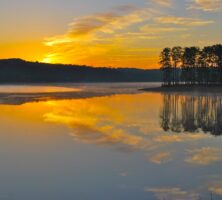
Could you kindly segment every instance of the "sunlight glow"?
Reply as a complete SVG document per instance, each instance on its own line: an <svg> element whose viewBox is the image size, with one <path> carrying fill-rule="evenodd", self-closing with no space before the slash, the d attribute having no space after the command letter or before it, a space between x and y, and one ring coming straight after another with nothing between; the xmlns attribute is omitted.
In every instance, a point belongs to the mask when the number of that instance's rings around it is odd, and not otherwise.
<svg viewBox="0 0 222 200"><path fill-rule="evenodd" d="M219 33L222 31L221 24L221 13L222 5L220 1L216 0L209 1L201 0L193 0L188 3L184 0L180 1L164 0L153 0L151 1L145 1L135 2L129 5L126 1L123 6L121 2L105 9L106 3L99 5L97 11L91 9L87 12L78 11L78 15L74 15L72 20L64 13L52 19L57 22L53 25L46 15L40 16L41 22L39 20L39 16L30 13L28 14L23 11L24 15L27 19L32 19L32 15L38 18L38 23L29 20L22 23L23 32L19 29L12 28L13 26L8 27L7 22L3 23L5 27L1 29L1 39L0 43L1 53L0 58L20 58L31 61L39 61L49 63L56 63L85 65L102 67L106 66L117 67L159 68L159 51L165 47L180 46L202 46L211 44L221 43L221 38ZM37 26L33 27L30 31L30 25ZM214 11L215 15L208 15ZM60 21L62 15L66 16ZM52 9L53 14L57 11Z"/></svg>

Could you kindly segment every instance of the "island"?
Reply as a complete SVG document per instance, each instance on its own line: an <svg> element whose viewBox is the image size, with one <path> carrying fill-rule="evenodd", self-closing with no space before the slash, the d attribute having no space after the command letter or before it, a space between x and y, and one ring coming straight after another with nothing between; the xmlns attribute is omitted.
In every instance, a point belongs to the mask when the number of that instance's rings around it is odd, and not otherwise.
<svg viewBox="0 0 222 200"><path fill-rule="evenodd" d="M161 69L163 73L162 80L162 86L154 88L148 88L142 89L146 91L159 92L191 92L195 91L202 92L222 92L222 44L215 44L217 45L203 47L203 48L192 46L194 47L187 47L183 48L179 46L171 48L164 48L160 54L160 61Z"/></svg>

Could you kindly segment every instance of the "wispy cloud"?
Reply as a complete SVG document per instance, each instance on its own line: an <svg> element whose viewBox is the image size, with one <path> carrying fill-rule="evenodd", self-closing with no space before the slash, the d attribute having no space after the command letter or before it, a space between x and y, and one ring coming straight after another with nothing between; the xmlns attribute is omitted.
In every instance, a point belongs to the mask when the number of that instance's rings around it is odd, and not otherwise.
<svg viewBox="0 0 222 200"><path fill-rule="evenodd" d="M158 36L138 32L134 31L132 32L127 29L131 26L142 23L149 20L159 12L148 7L142 8L138 8L131 6L123 6L114 9L113 11L86 16L74 19L74 21L69 24L69 29L65 34L46 38L44 44L52 48L52 52L45 56L44 61L53 62L63 62L65 61L80 64L90 64L94 62L101 66L106 65L111 65L115 66L116 63L126 62L126 60L122 59L121 55L125 54L125 57L129 57L127 62L132 63L134 58L128 53L127 49L129 49L129 41L151 40L158 39ZM119 52L120 57L115 53ZM147 47L147 53L149 50ZM110 60L111 56L113 60Z"/></svg>
<svg viewBox="0 0 222 200"><path fill-rule="evenodd" d="M178 27L163 27L155 25L156 26L152 25L145 25L140 28L141 32L143 32L156 35L163 33L171 32L186 31L188 30L188 28Z"/></svg>
<svg viewBox="0 0 222 200"><path fill-rule="evenodd" d="M197 9L210 12L215 11L213 12L218 11L222 9L222 1L220 0L193 0L193 2L189 5L188 9Z"/></svg>
<svg viewBox="0 0 222 200"><path fill-rule="evenodd" d="M183 17L171 16L166 16L164 17L158 17L154 20L157 22L163 24L170 24L186 26L203 26L214 23L214 21L212 20L204 20L196 18Z"/></svg>
<svg viewBox="0 0 222 200"><path fill-rule="evenodd" d="M153 46L155 46L155 41L162 39L168 35L179 32L183 32L183 36L194 27L205 26L215 22L212 20L205 20L198 18L192 18L173 16L164 16L160 8L151 8L150 6L138 7L131 5L124 5L110 10L109 12L103 12L76 18L70 23L67 31L63 34L45 38L44 44L52 49L45 57L44 62L59 63L57 62L67 63L84 64L88 65L101 66L128 67L140 67L144 68L150 66L154 67L158 66L158 58L160 49L156 48L156 52L153 52ZM159 0L154 2L163 5L171 5L173 1ZM178 37L181 34L174 34ZM146 46L146 52L143 51Z"/></svg>
<svg viewBox="0 0 222 200"><path fill-rule="evenodd" d="M153 2L161 6L167 7L171 7L173 3L172 0L152 0Z"/></svg>
<svg viewBox="0 0 222 200"><path fill-rule="evenodd" d="M120 7L115 9L115 11L104 13L100 13L92 15L76 18L73 22L69 24L69 29L65 35L61 35L49 38L46 38L45 45L51 46L62 43L72 42L78 41L80 38L88 40L90 36L90 40L94 39L95 40L99 38L103 38L101 34L103 33L112 34L116 31L124 28L134 24L142 22L151 18L155 12L154 10L148 8L138 9L127 9L124 7Z"/></svg>

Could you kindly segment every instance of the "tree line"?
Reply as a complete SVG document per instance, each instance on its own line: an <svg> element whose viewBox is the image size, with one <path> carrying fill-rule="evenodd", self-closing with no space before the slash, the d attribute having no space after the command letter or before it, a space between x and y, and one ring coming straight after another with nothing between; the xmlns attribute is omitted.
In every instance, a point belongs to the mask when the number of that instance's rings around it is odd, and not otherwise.
<svg viewBox="0 0 222 200"><path fill-rule="evenodd" d="M194 47L187 47L183 48L178 46L171 48L164 48L160 55L160 59L161 69L163 72L163 86L170 86L182 84L183 85L205 85L218 84L222 84L222 47L221 43L216 45L203 47L202 49L198 47L192 46Z"/></svg>
<svg viewBox="0 0 222 200"><path fill-rule="evenodd" d="M162 75L158 69L154 70L150 70L131 68L121 68L99 67L84 66L77 65L51 64L35 62L29 62L24 60L18 59L0 59L0 84L3 83L11 84L12 83L50 83L79 82L103 82L160 82L162 78Z"/></svg>

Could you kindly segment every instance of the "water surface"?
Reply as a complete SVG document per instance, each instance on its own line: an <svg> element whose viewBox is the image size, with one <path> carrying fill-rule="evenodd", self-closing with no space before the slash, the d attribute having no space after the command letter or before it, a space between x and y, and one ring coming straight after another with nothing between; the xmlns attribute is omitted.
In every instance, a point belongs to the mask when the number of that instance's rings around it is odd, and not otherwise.
<svg viewBox="0 0 222 200"><path fill-rule="evenodd" d="M70 88L62 86L57 87L59 86L36 85L26 86L28 85L0 85L0 93L22 93L20 94L25 93L47 93L64 92L69 92L80 91L80 89L76 88Z"/></svg>
<svg viewBox="0 0 222 200"><path fill-rule="evenodd" d="M111 94L98 97L67 99L44 99L37 101L28 101L19 105L15 105L4 102L0 105L0 178L0 199L45 200L71 200L75 199L84 200L131 200L164 199L169 200L186 199L210 199L210 192L216 200L222 198L222 141L221 137L222 131L222 99L220 95L177 94L145 93L136 91L139 86L114 85L116 86L106 85L110 89L120 91L115 94ZM105 85L94 85L89 87L105 91ZM71 85L65 87L75 87Z"/></svg>

